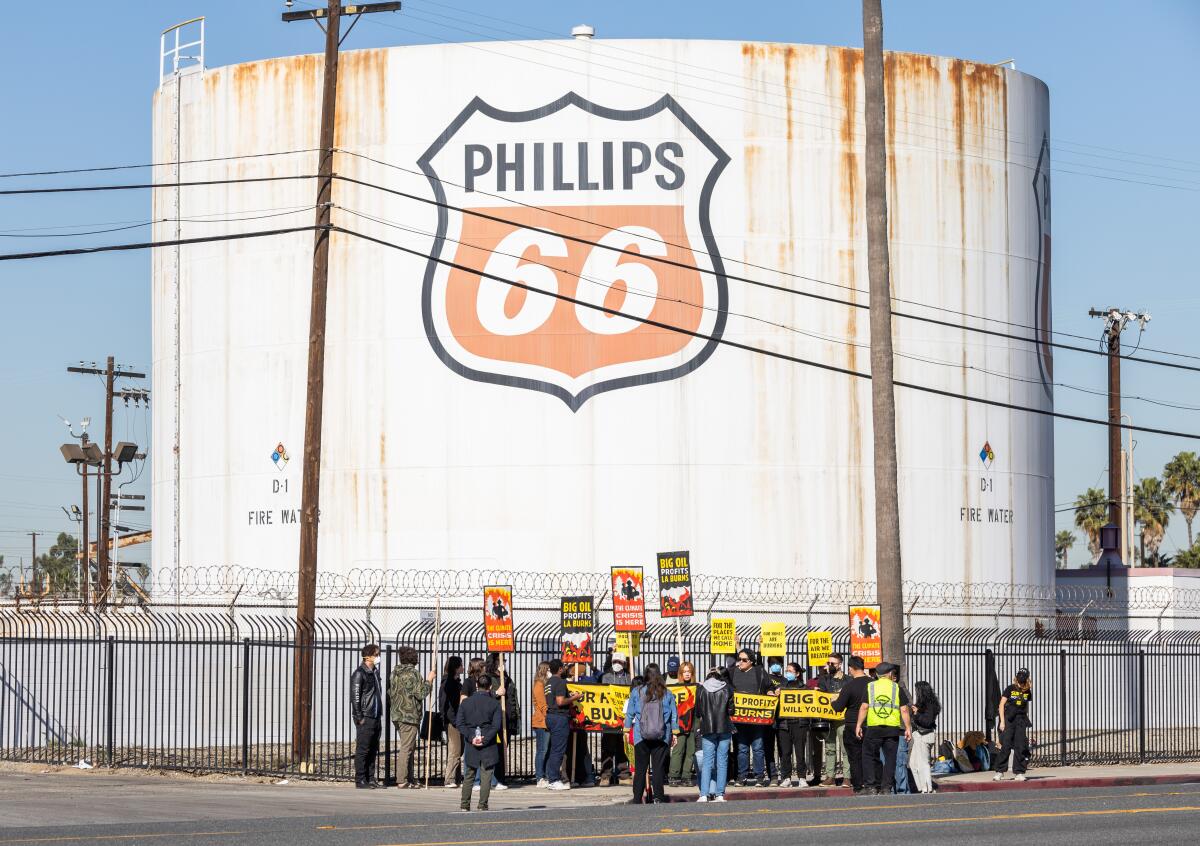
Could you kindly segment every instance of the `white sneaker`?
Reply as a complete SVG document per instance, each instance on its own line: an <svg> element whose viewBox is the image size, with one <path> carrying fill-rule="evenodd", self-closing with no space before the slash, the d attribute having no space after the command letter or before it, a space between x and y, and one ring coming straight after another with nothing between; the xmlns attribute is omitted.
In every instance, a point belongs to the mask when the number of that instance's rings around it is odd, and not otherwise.
<svg viewBox="0 0 1200 846"><path fill-rule="evenodd" d="M475 784L475 786L474 784L471 791L476 792L480 791L480 786L479 784Z"/></svg>
<svg viewBox="0 0 1200 846"><path fill-rule="evenodd" d="M1025 774L1017 774L1013 780L1019 782L1023 782L1027 780Z"/></svg>
<svg viewBox="0 0 1200 846"><path fill-rule="evenodd" d="M561 781L556 781L549 784L549 789L559 791L566 790L570 790L570 786L566 784Z"/></svg>
<svg viewBox="0 0 1200 846"><path fill-rule="evenodd" d="M699 803L705 803L709 801L707 795L702 794L695 800Z"/></svg>
<svg viewBox="0 0 1200 846"><path fill-rule="evenodd" d="M718 802L722 802L720 803L726 802L724 795L718 795L711 801Z"/></svg>
<svg viewBox="0 0 1200 846"><path fill-rule="evenodd" d="M455 784L452 782L444 784L445 789L456 790L456 791L461 790L460 785Z"/></svg>
<svg viewBox="0 0 1200 846"><path fill-rule="evenodd" d="M543 778L538 781L536 786L539 788L549 788L550 783L547 779Z"/></svg>
<svg viewBox="0 0 1200 846"><path fill-rule="evenodd" d="M492 788L492 790L505 790L509 789L507 785L503 783L496 783Z"/></svg>
<svg viewBox="0 0 1200 846"><path fill-rule="evenodd" d="M993 777L993 781L999 782L1004 780L1003 773L997 772Z"/></svg>

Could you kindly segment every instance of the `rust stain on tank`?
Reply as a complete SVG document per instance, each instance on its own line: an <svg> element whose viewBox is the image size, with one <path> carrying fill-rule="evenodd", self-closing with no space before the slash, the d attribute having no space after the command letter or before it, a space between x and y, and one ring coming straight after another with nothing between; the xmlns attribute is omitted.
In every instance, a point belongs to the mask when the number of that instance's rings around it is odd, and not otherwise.
<svg viewBox="0 0 1200 846"><path fill-rule="evenodd" d="M387 71L389 49L370 49L345 52L339 61L338 98L335 120L335 145L352 149L382 143L385 137Z"/></svg>

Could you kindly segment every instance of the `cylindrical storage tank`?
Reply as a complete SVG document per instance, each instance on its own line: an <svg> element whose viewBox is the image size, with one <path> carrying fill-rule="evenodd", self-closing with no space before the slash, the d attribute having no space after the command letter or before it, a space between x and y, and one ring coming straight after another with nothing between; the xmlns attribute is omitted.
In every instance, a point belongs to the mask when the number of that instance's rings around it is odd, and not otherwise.
<svg viewBox="0 0 1200 846"><path fill-rule="evenodd" d="M340 60L333 221L341 230L331 235L319 553L321 571L349 575L374 568L600 572L616 564L653 564L657 550L689 549L697 573L873 581L875 515L870 381L869 368L862 52L845 48L732 41L576 41L403 47L345 53ZM1053 434L1052 409L1049 307L1048 89L1037 79L1000 66L895 52L886 56L888 217L894 311L941 322L893 318L904 577L921 582L1047 584L1053 576ZM159 249L154 266L155 570L232 565L295 573L298 552L313 233L305 232ZM166 82L155 100L155 150L163 182L315 174L322 59L304 55L220 68ZM315 181L303 179L182 187L177 198L182 238L312 225ZM156 218L175 217L175 190L157 191ZM174 237L175 223L161 223L156 235Z"/></svg>

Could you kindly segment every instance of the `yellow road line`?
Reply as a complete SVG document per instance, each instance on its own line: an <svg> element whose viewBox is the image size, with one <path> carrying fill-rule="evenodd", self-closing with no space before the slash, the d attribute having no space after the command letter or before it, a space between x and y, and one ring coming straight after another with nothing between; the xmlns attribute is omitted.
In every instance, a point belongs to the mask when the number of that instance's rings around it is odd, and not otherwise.
<svg viewBox="0 0 1200 846"><path fill-rule="evenodd" d="M129 834L56 836L1 839L0 844L19 843L35 843L84 842L114 840L125 840L149 838L193 837L214 836L228 836L250 834L250 831L205 831L201 832L170 832Z"/></svg>
<svg viewBox="0 0 1200 846"><path fill-rule="evenodd" d="M1063 796L1044 796L1030 797L1022 795L1005 799L967 800L947 799L943 801L903 802L887 804L808 808L767 808L694 811L677 809L662 812L662 818L677 819L681 817L716 817L799 814L813 814L847 810L859 812L940 807L946 808L973 805L1007 804L1017 801L1024 803L1062 801ZM430 823L386 823L345 826L326 825L316 826L317 830L341 832L348 831L392 830L431 828L449 824L438 821ZM1172 791L1168 792L1141 792L1129 794L1100 794L1069 797L1071 801L1200 795L1200 791ZM542 825L548 821L544 818L532 819L506 819L470 820L471 828L486 826ZM553 817L554 824L574 822L603 822L609 820L629 818L622 816L591 816L587 817ZM503 809L507 811L549 811L560 810L553 807L537 808Z"/></svg>
<svg viewBox="0 0 1200 846"><path fill-rule="evenodd" d="M794 830L816 830L946 823L1013 821L1025 819L1056 818L1171 812L1199 812L1200 806L1173 806L1164 807L1034 813L1011 815L1005 814L974 817L931 818L911 820L868 820L837 823L821 823L786 826L676 830L665 829L657 831L586 835L546 836L490 840L489 844L514 844L642 838L702 834L740 834ZM478 846L480 839L460 841L418 842L402 844L390 844L390 846Z"/></svg>

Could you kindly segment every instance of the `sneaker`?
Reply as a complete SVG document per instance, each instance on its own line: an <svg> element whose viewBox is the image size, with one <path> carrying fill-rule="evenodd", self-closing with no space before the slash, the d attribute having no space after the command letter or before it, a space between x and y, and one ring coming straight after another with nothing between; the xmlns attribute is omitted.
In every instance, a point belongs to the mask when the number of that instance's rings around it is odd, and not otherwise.
<svg viewBox="0 0 1200 846"><path fill-rule="evenodd" d="M1027 780L1025 774L1022 773L1015 776L1013 780L1019 782L1023 782Z"/></svg>
<svg viewBox="0 0 1200 846"><path fill-rule="evenodd" d="M835 787L835 782L834 778L830 777L825 777L820 783L821 786L826 787Z"/></svg>
<svg viewBox="0 0 1200 846"><path fill-rule="evenodd" d="M763 787L763 788L771 786L770 780L765 776L758 778L757 785L759 787Z"/></svg>
<svg viewBox="0 0 1200 846"><path fill-rule="evenodd" d="M744 787L748 787L753 786L754 782L750 777L745 777L740 780L740 785Z"/></svg>
<svg viewBox="0 0 1200 846"><path fill-rule="evenodd" d="M707 795L702 794L695 800L699 803L705 803L709 801Z"/></svg>
<svg viewBox="0 0 1200 846"><path fill-rule="evenodd" d="M809 786L807 781L801 780L793 780L790 785L794 788L806 788Z"/></svg>
<svg viewBox="0 0 1200 846"><path fill-rule="evenodd" d="M561 781L557 781L550 783L548 789L557 791L570 790L570 786L566 784Z"/></svg>
<svg viewBox="0 0 1200 846"><path fill-rule="evenodd" d="M503 783L496 783L492 788L492 790L505 790L509 789L507 785Z"/></svg>
<svg viewBox="0 0 1200 846"><path fill-rule="evenodd" d="M993 777L992 781L998 782L1003 781L1003 773L997 772Z"/></svg>
<svg viewBox="0 0 1200 846"><path fill-rule="evenodd" d="M549 788L550 783L547 779L543 778L538 781L536 786L539 788Z"/></svg>
<svg viewBox="0 0 1200 846"><path fill-rule="evenodd" d="M469 812L470 810L470 805L460 805L460 810L464 812Z"/></svg>
<svg viewBox="0 0 1200 846"><path fill-rule="evenodd" d="M451 782L444 784L444 789L455 790L460 790L461 786Z"/></svg>
<svg viewBox="0 0 1200 846"><path fill-rule="evenodd" d="M486 804L480 804L477 808L478 811L488 811L489 809L488 805Z"/></svg>
<svg viewBox="0 0 1200 846"><path fill-rule="evenodd" d="M479 784L475 784L475 786L474 784L471 791L476 792L480 791L480 786Z"/></svg>
<svg viewBox="0 0 1200 846"><path fill-rule="evenodd" d="M726 800L723 794L715 796L712 800L714 802L724 803Z"/></svg>

